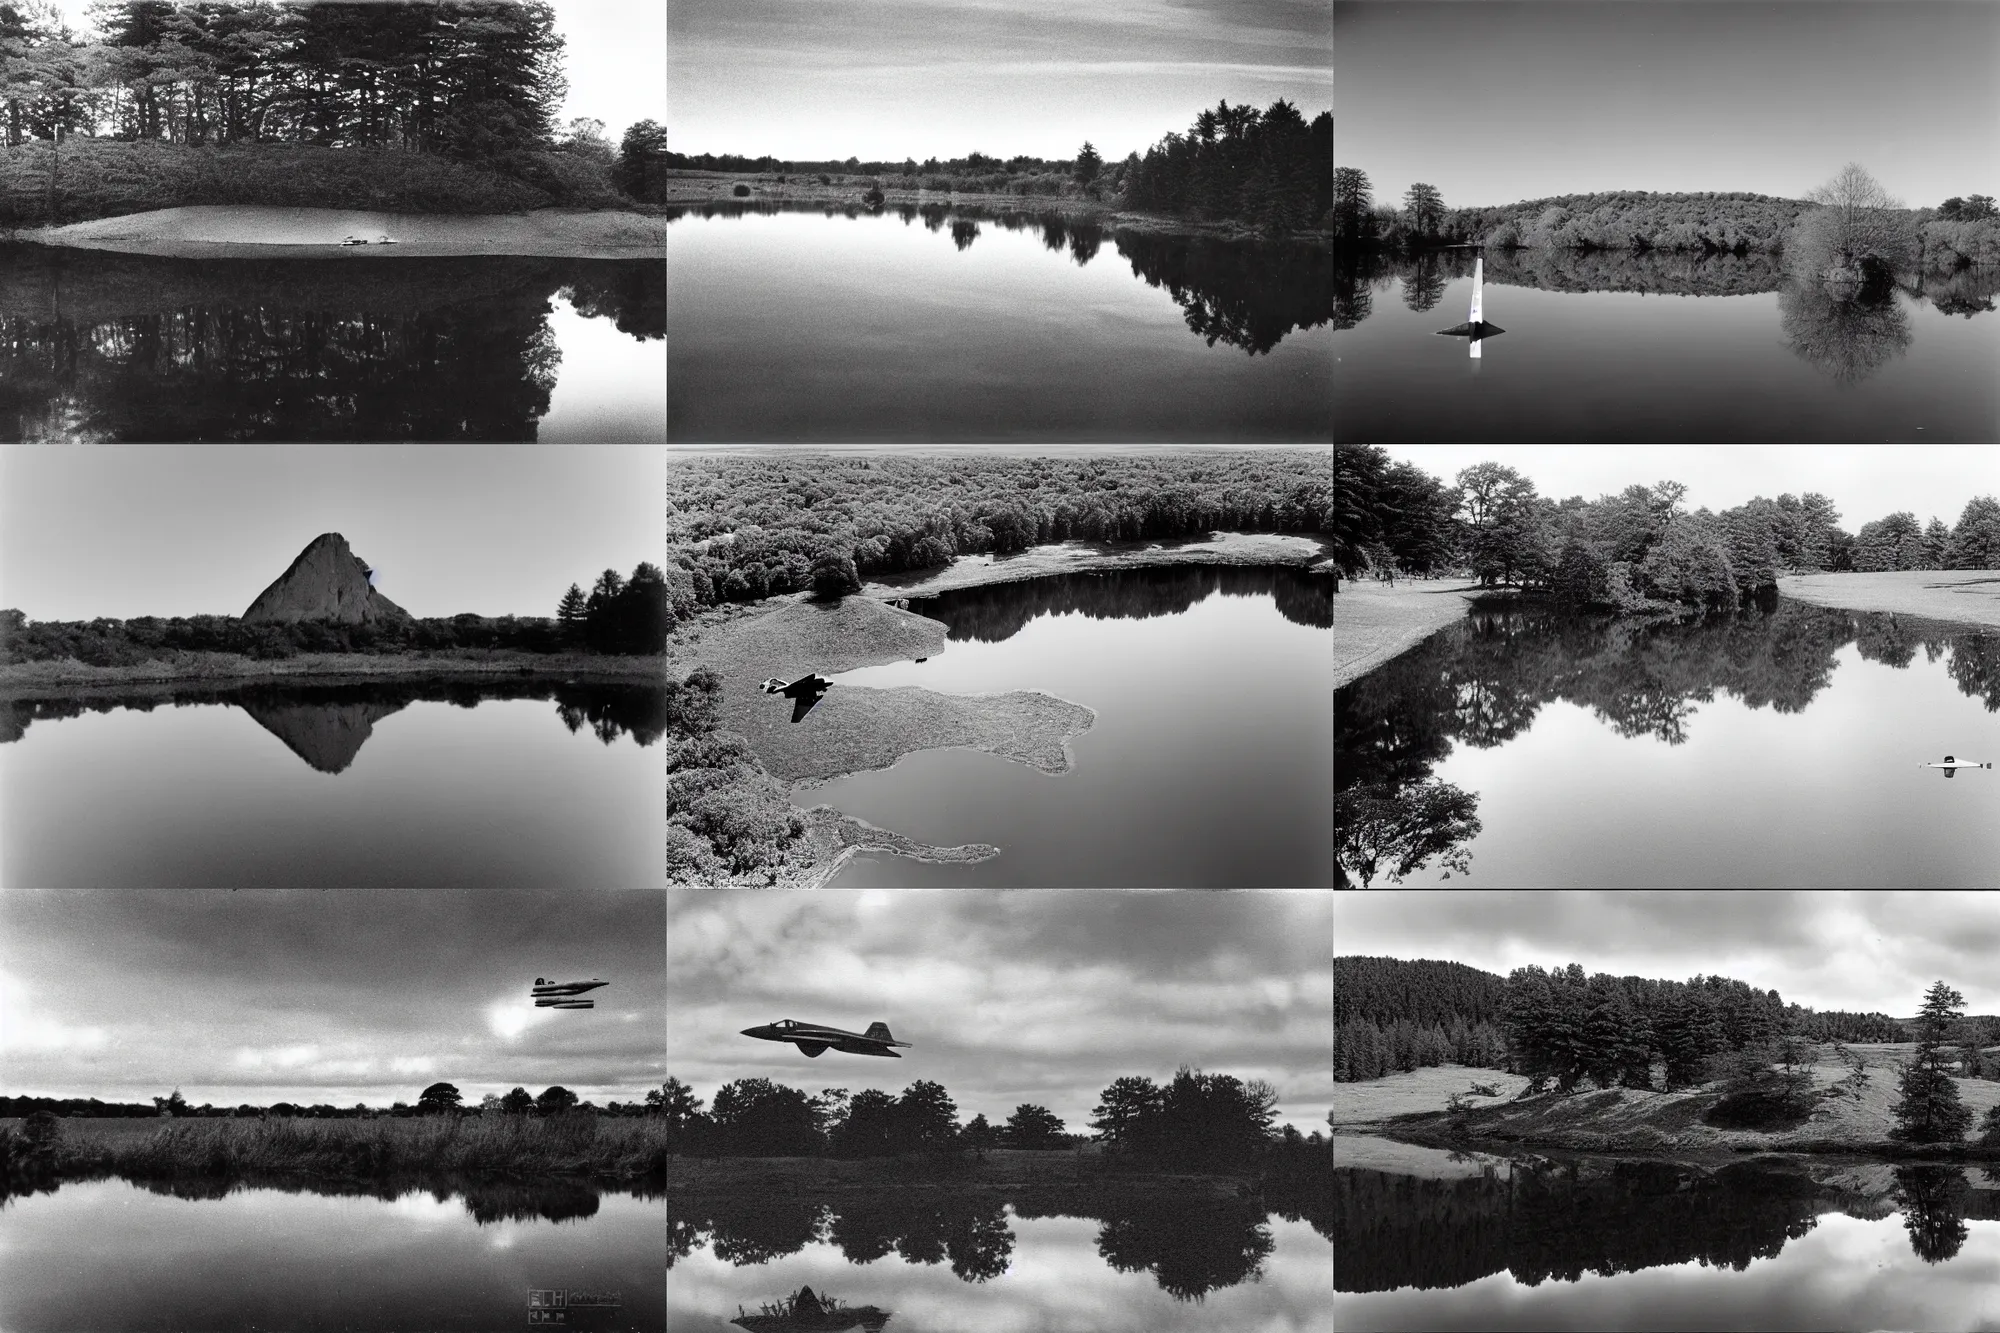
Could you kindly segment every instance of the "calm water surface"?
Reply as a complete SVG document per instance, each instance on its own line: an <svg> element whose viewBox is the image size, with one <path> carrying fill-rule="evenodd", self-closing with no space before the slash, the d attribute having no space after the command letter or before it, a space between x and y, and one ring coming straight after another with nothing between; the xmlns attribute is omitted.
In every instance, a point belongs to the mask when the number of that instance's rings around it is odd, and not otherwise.
<svg viewBox="0 0 2000 1333"><path fill-rule="evenodd" d="M919 751L883 771L853 775L794 793L801 805L828 804L885 828L938 844L991 843L1001 855L973 865L934 865L901 858L857 859L834 881L839 885L1245 887L1324 887L1332 878L1329 802L1333 740L1326 693L1331 650L1331 581L1292 570L1193 567L1069 575L988 586L910 602L910 609L949 626L948 648L925 663L903 662L833 676L838 685L921 686L957 695L1039 689L1097 710L1095 725L1071 742L1072 770L1052 776L988 753L963 749Z"/></svg>
<svg viewBox="0 0 2000 1333"><path fill-rule="evenodd" d="M502 257L349 259L179 259L26 246L0 246L0 441L334 441L659 442L665 431L665 272L661 261Z"/></svg>
<svg viewBox="0 0 2000 1333"><path fill-rule="evenodd" d="M664 768L657 743L665 728L665 688L648 684L444 683L396 682L301 687L264 685L118 697L13 702L0 711L1 882L11 887L652 887L664 884Z"/></svg>
<svg viewBox="0 0 2000 1333"><path fill-rule="evenodd" d="M1946 773L1919 766L1949 754L1986 759L2000 706L2000 632L1776 600L1731 616L1649 622L1534 610L1478 611L1335 693L1337 804L1407 812L1398 836L1409 842L1433 836L1411 795L1421 782L1443 782L1475 797L1481 832L1456 846L1470 853L1469 873L1452 879L1472 887L1991 887L2000 857L1999 770ZM1447 874L1439 855L1402 882L1434 886ZM1348 838L1357 822L1336 817L1336 838ZM1339 854L1358 881L1353 842Z"/></svg>
<svg viewBox="0 0 2000 1333"><path fill-rule="evenodd" d="M1372 1330L1771 1330L1923 1329L1938 1333L2000 1328L2000 1169L1888 1164L1815 1158L1768 1158L1709 1165L1558 1153L1445 1153L1359 1136L1335 1136L1333 1319L1344 1333Z"/></svg>
<svg viewBox="0 0 2000 1333"><path fill-rule="evenodd" d="M1070 1216L1058 1211L943 1199L916 1207L892 1197L843 1196L837 1204L787 1200L783 1204L670 1200L667 1308L674 1333L733 1333L739 1309L750 1314L805 1287L887 1315L892 1333L1035 1333L1063 1329L1108 1333L1175 1333L1196 1330L1331 1333L1335 1326L1327 1304L1331 1251L1321 1227L1231 1201L1182 1201L1111 1209L1112 1216Z"/></svg>
<svg viewBox="0 0 2000 1333"><path fill-rule="evenodd" d="M1843 303L1819 285L1789 280L1773 259L1520 251L1485 256L1484 318L1506 331L1483 341L1480 360L1469 358L1467 340L1434 335L1468 318L1473 260L1469 250L1398 261L1343 256L1336 275L1334 422L1339 440L1398 442L1783 442L1787 441L1986 442L2000 435L2000 315L1994 312L2000 269L1967 270L1951 277L1904 275L1892 286Z"/></svg>
<svg viewBox="0 0 2000 1333"><path fill-rule="evenodd" d="M676 442L862 441L1320 441L1330 438L1332 256L1312 249L1076 228L1028 213L973 218L941 208L908 208L880 213L709 209L669 224L670 438Z"/></svg>
<svg viewBox="0 0 2000 1333"><path fill-rule="evenodd" d="M389 1200L242 1187L219 1198L182 1198L111 1179L0 1202L0 1326L12 1333L163 1333L170 1330L383 1333L526 1328L529 1290L567 1289L618 1294L621 1305L571 1327L622 1331L663 1330L664 1201L574 1187L408 1190Z"/></svg>

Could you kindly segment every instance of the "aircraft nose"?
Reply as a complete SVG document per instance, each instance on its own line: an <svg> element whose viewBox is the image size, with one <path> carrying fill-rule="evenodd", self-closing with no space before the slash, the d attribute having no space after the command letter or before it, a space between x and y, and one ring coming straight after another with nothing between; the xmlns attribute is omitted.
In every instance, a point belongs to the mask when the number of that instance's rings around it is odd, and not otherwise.
<svg viewBox="0 0 2000 1333"><path fill-rule="evenodd" d="M741 1035L745 1035L757 1037L762 1035L761 1028L742 1029Z"/></svg>

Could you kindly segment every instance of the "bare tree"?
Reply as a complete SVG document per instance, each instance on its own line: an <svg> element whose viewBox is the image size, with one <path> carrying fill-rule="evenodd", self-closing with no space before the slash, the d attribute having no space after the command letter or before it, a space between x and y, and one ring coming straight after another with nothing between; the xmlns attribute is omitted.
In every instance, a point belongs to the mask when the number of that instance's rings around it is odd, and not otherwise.
<svg viewBox="0 0 2000 1333"><path fill-rule="evenodd" d="M1801 220L1795 244L1813 268L1826 278L1859 276L1863 261L1872 259L1893 269L1907 262L1914 239L1912 220L1903 202L1893 197L1858 163L1849 163L1828 183L1808 193L1807 198L1821 207Z"/></svg>

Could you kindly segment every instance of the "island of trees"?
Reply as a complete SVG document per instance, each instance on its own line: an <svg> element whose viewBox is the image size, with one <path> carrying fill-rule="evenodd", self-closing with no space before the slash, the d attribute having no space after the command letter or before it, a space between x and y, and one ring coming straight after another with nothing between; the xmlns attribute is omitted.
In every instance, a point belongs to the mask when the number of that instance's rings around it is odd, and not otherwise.
<svg viewBox="0 0 2000 1333"><path fill-rule="evenodd" d="M666 154L669 169L753 175L765 187L818 184L880 208L888 190L1067 199L1124 211L1211 222L1236 222L1276 236L1331 227L1333 122L1331 110L1322 111L1309 123L1292 103L1281 98L1264 109L1223 101L1200 112L1186 133L1170 132L1146 151L1108 164L1087 140L1072 159L1052 160L1020 154L1003 160L974 150L959 158L892 161L781 161L769 156ZM746 198L754 192L749 184L737 183L733 193Z"/></svg>
<svg viewBox="0 0 2000 1333"><path fill-rule="evenodd" d="M191 204L266 204L452 213L507 212L542 206L629 208L664 199L666 129L650 119L623 129L615 146L600 120L555 121L567 88L553 10L545 0L453 0L387 5L340 0L99 0L91 12L97 36L84 39L49 0L3 0L0 14L0 227L67 222Z"/></svg>
<svg viewBox="0 0 2000 1333"><path fill-rule="evenodd" d="M1989 495L1971 498L1952 527L1933 515L1926 524L1906 510L1869 521L1852 535L1840 527L1833 503L1818 493L1757 498L1718 514L1704 507L1689 514L1681 503L1687 486L1670 480L1587 501L1578 496L1558 501L1539 495L1532 481L1501 462L1474 464L1448 484L1409 463L1392 462L1378 446L1336 446L1333 539L1335 568L1348 575L1468 571L1487 586L1534 590L1560 602L1625 610L1725 607L1775 588L1781 573L2000 568L2000 501Z"/></svg>

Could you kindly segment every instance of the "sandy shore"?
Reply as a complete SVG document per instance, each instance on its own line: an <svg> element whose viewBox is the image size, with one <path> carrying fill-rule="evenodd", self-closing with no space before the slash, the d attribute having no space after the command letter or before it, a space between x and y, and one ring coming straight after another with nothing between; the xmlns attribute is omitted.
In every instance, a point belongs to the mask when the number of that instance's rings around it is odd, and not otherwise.
<svg viewBox="0 0 2000 1333"><path fill-rule="evenodd" d="M532 653L462 650L454 652L382 654L344 653L302 653L290 659L262 661L233 654L173 651L160 658L129 666L95 667L70 659L0 665L0 697L78 696L109 687L126 694L130 685L215 682L294 681L302 683L437 676L577 679L662 680L666 662L662 657Z"/></svg>
<svg viewBox="0 0 2000 1333"><path fill-rule="evenodd" d="M1896 613L1978 626L2000 626L2000 571L1961 570L1815 574L1780 577L1778 586L1780 594L1818 606L1849 610Z"/></svg>
<svg viewBox="0 0 2000 1333"><path fill-rule="evenodd" d="M496 255L607 258L664 257L667 218L622 211L538 210L530 213L464 216L241 205L175 207L49 228L23 229L15 239L50 245L178 257L322 257L363 258ZM342 244L350 235L372 242L364 247ZM378 243L386 235L394 244Z"/></svg>
<svg viewBox="0 0 2000 1333"><path fill-rule="evenodd" d="M1358 582L1346 581L1334 596L1334 686L1339 688L1398 655L1465 614L1469 594L1478 588L1474 580L1404 580L1392 586L1371 580Z"/></svg>
<svg viewBox="0 0 2000 1333"><path fill-rule="evenodd" d="M1321 559L1321 544L1313 538L1291 535L1217 532L1205 540L1179 543L1141 542L1111 543L1068 542L1037 547L1007 556L982 554L960 557L944 569L927 575L866 583L863 595L889 600L928 596L947 591L1084 571L1183 565L1295 566L1309 568Z"/></svg>

